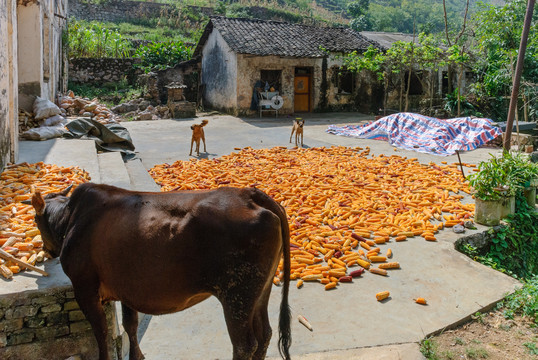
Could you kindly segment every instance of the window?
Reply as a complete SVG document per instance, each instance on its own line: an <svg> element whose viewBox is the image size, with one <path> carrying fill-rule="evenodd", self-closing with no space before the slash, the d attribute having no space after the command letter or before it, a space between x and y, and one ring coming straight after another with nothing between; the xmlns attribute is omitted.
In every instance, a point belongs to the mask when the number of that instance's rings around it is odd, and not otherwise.
<svg viewBox="0 0 538 360"><path fill-rule="evenodd" d="M348 70L342 69L340 69L338 75L338 94L352 94L354 89L355 78L355 74L352 72Z"/></svg>
<svg viewBox="0 0 538 360"><path fill-rule="evenodd" d="M262 83L262 87L264 90L266 82L268 84L270 88L274 88L274 91L281 91L281 79L282 71L280 70L261 70L260 73L260 79Z"/></svg>

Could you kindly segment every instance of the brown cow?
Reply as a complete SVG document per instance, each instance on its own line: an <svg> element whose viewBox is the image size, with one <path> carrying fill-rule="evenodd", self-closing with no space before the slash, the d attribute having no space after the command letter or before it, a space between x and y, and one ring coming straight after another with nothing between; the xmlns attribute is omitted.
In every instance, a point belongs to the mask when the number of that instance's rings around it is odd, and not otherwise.
<svg viewBox="0 0 538 360"><path fill-rule="evenodd" d="M271 336L267 308L273 279L282 251L284 255L284 279L279 321L279 350L283 358L288 359L291 340L288 298L290 269L289 253L290 249L288 221L284 209L263 192L253 188L238 189L229 187L203 191L183 191L164 193L133 192L111 186L86 183L75 189L71 197L66 197L70 189L43 197L35 192L31 201L36 211L36 221L44 242L44 248L53 257L59 256L62 267L73 284L75 297L92 328L98 343L100 360L109 359L106 342L107 328L102 302L113 300L122 302L123 323L130 342L130 360L144 359L137 340L138 312L157 315L172 313L186 309L214 295L221 302L233 348L233 359L264 359Z"/></svg>

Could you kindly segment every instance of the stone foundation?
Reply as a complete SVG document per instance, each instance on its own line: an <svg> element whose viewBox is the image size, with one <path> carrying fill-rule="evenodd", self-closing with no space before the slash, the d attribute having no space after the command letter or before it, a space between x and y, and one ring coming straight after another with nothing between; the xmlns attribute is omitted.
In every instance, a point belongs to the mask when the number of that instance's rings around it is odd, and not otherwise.
<svg viewBox="0 0 538 360"><path fill-rule="evenodd" d="M64 360L71 356L79 355L84 359L98 359L98 347L90 325L75 300L72 286L65 283L65 276L57 263L52 271L47 265L47 271L52 275L47 278L35 275L31 271L16 275L11 282L3 281L0 297L0 359L7 360ZM105 306L109 331L109 352L115 360L120 359L118 355L121 351L122 336L119 330L115 307L112 303ZM14 292L5 291L10 289Z"/></svg>
<svg viewBox="0 0 538 360"><path fill-rule="evenodd" d="M170 109L171 117L174 118L188 118L196 116L196 103L192 102L184 101L179 102L168 102L168 108Z"/></svg>

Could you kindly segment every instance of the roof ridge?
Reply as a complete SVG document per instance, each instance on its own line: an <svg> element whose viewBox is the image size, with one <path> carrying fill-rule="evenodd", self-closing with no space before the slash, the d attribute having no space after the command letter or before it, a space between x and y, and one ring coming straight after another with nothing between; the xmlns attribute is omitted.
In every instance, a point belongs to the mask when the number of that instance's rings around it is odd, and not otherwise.
<svg viewBox="0 0 538 360"><path fill-rule="evenodd" d="M252 22L271 23L287 25L304 27L320 29L337 29L350 30L359 33L347 26L325 26L325 27L313 25L294 23L282 21L274 20L268 20L256 18L246 18L240 17L234 18L228 17L221 15L211 15L209 20L213 19L232 20L237 20L247 22Z"/></svg>

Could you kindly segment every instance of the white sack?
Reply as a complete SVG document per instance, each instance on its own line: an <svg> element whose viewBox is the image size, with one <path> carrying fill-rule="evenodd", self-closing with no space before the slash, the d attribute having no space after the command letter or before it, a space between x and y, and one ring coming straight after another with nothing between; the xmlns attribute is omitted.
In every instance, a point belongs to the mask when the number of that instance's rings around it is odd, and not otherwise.
<svg viewBox="0 0 538 360"><path fill-rule="evenodd" d="M34 116L36 120L45 119L60 114L61 112L60 108L50 101L36 96L33 106Z"/></svg>

